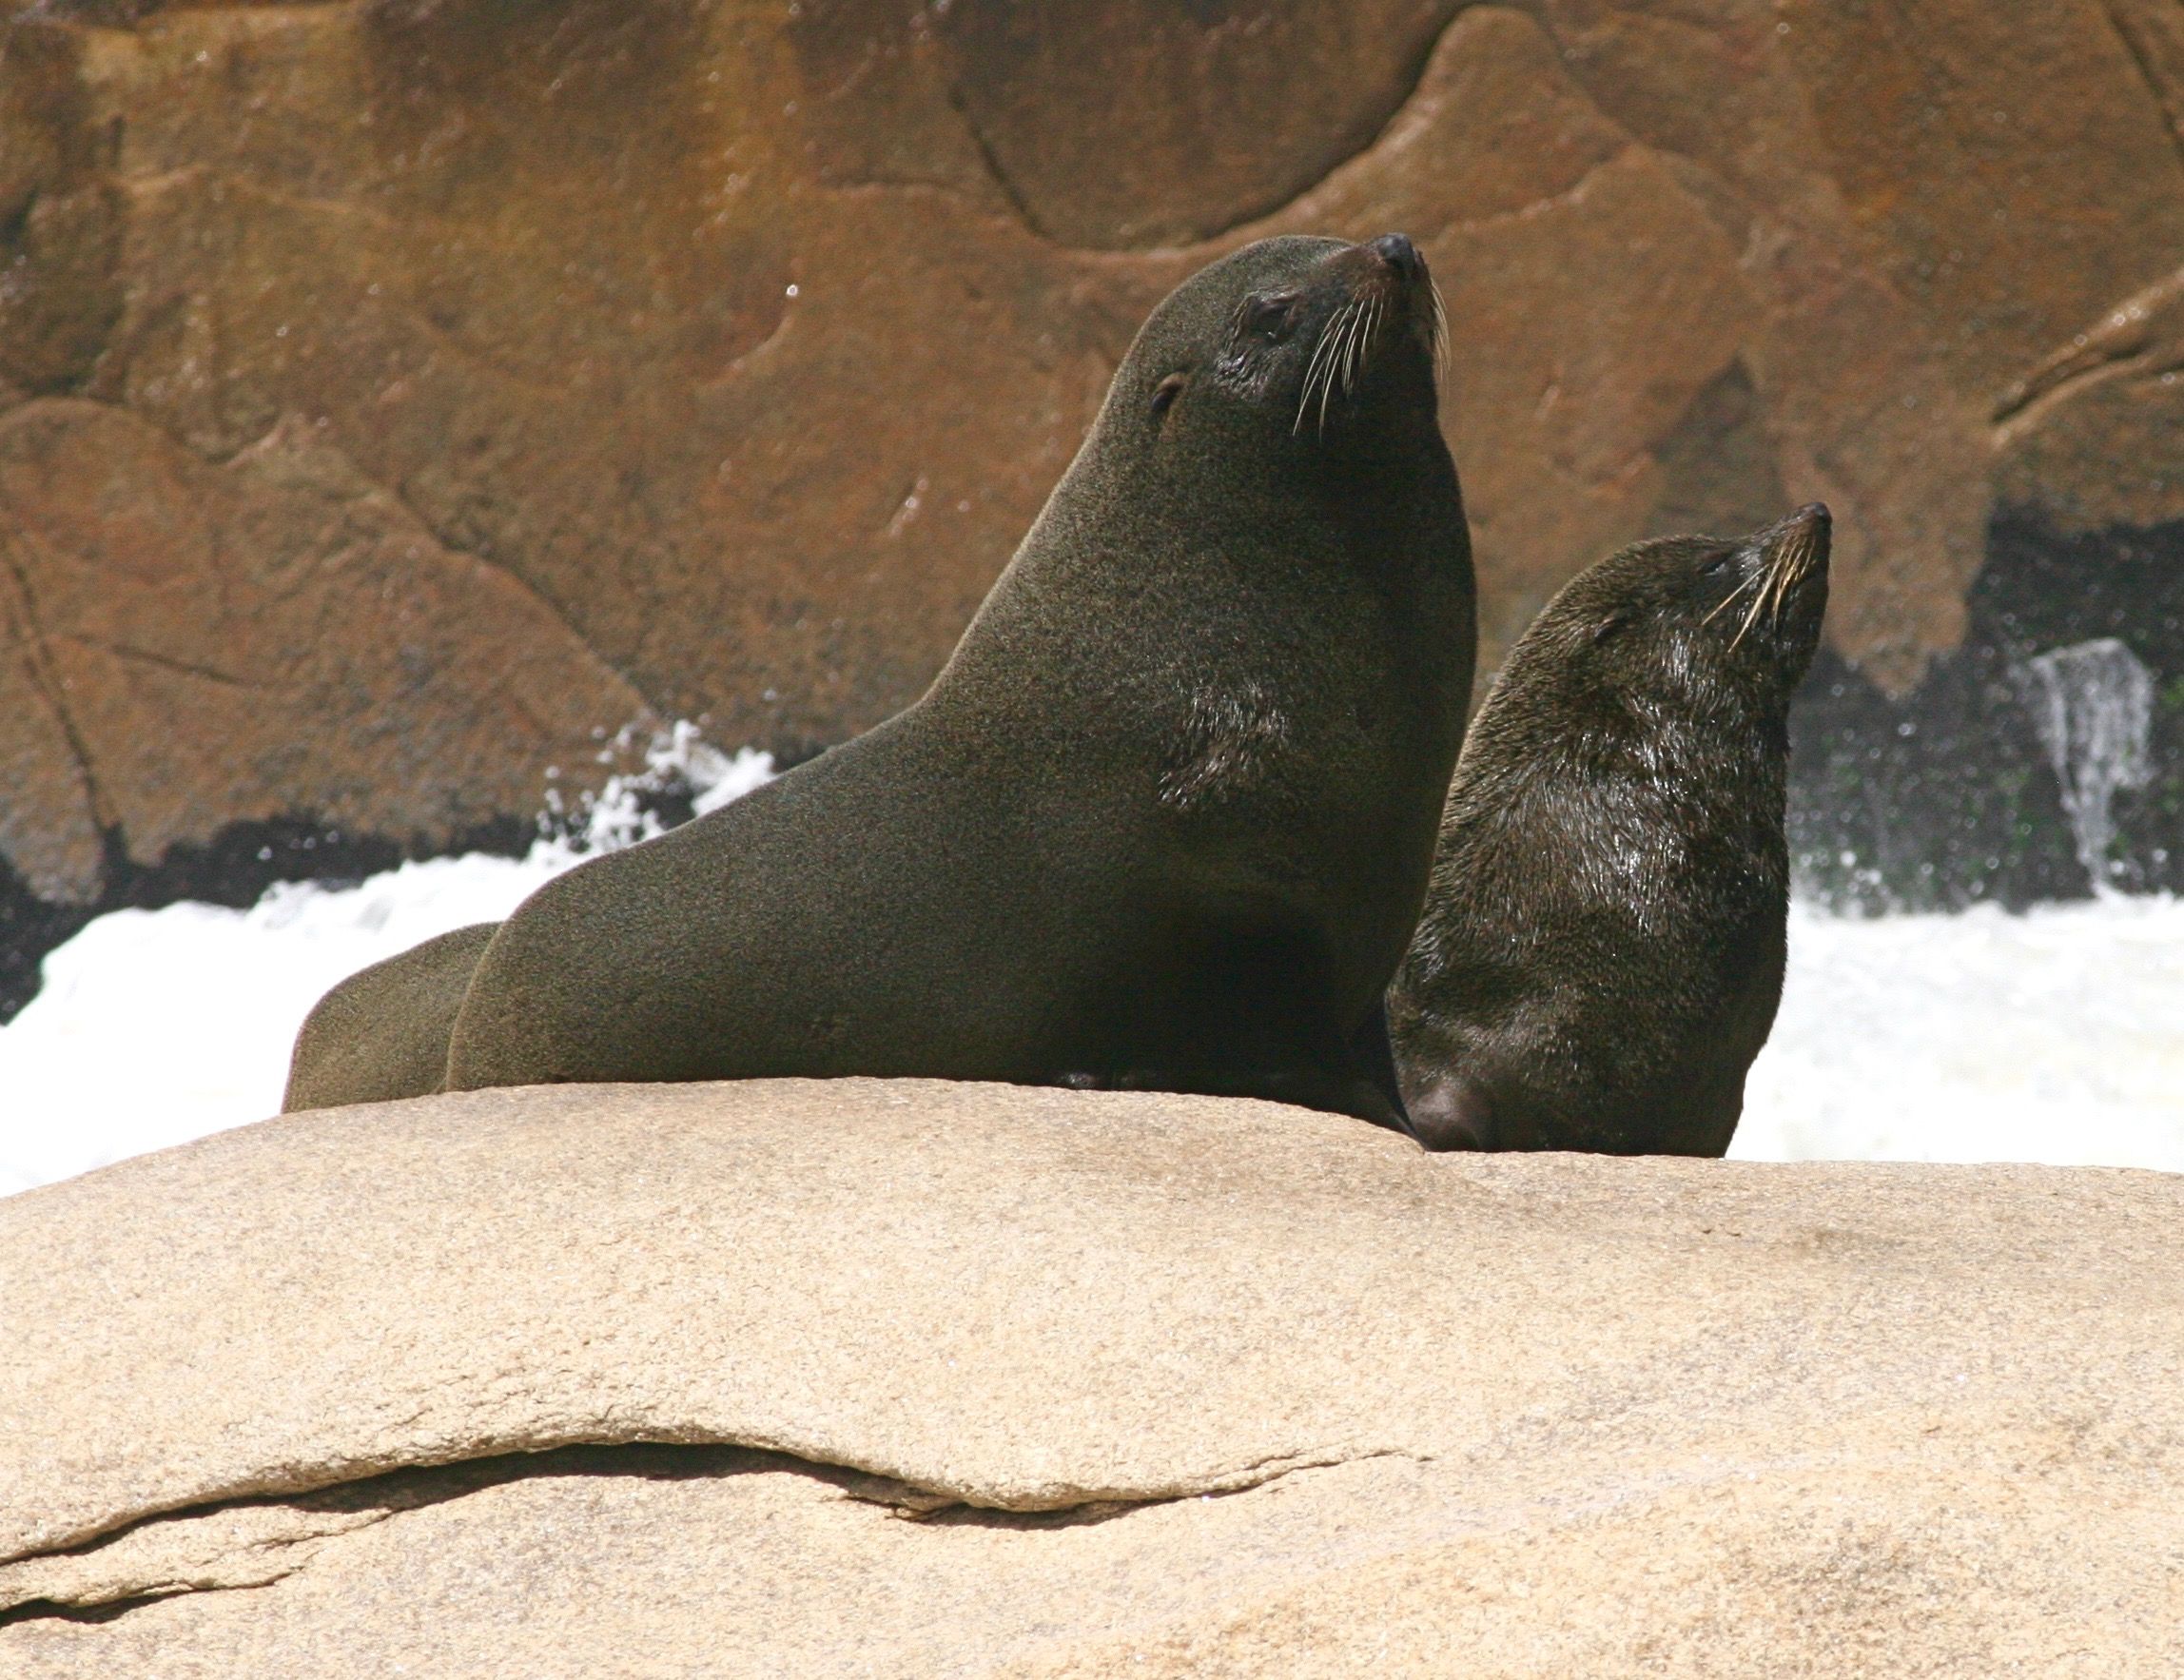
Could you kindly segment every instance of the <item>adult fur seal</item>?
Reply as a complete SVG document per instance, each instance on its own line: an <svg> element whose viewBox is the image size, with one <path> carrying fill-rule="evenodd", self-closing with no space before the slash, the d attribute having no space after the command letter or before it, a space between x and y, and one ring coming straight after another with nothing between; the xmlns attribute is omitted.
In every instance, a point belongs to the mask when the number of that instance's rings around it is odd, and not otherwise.
<svg viewBox="0 0 2184 1680"><path fill-rule="evenodd" d="M1555 1149L1721 1156L1740 1117L1746 1071L1769 1032L1783 987L1788 881L1784 813L1788 705L1817 646L1827 592L1828 512L1816 503L1746 538L1677 537L1638 543L1597 564L1565 587L1514 647L1473 724L1448 798L1426 910L1389 998L1395 1052L1415 1134L1432 1149Z"/></svg>
<svg viewBox="0 0 2184 1680"><path fill-rule="evenodd" d="M453 1026L477 962L498 924L487 923L458 928L361 970L331 989L310 1011L295 1042L283 1104L283 1112L431 1094L442 1089L448 1045Z"/></svg>
<svg viewBox="0 0 2184 1680"><path fill-rule="evenodd" d="M1457 479L1436 423L1437 301L1423 260L1403 236L1359 244L1285 237L1243 248L1189 279L1153 312L1120 368L1091 434L929 692L904 713L716 812L555 879L517 910L485 948L452 1034L448 1089L547 1082L859 1075L919 1076L1254 1095L1400 1123L1380 1001L1420 908L1472 669L1473 583Z"/></svg>

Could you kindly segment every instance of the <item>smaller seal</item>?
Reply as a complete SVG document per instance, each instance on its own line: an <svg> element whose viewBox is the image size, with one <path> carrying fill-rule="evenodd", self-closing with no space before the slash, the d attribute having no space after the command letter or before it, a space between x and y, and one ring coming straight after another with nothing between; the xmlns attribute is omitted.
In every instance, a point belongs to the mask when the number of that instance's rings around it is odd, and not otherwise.
<svg viewBox="0 0 2184 1680"><path fill-rule="evenodd" d="M297 1036L283 1104L283 1113L435 1094L443 1089L448 1041L477 963L499 924L484 923L458 928L360 970L327 992L310 1011Z"/></svg>
<svg viewBox="0 0 2184 1680"><path fill-rule="evenodd" d="M1744 539L1682 537L1637 542L1571 580L1514 647L1472 728L1447 799L1425 912L1389 994L1390 1024L1404 1097L1417 1136L1429 1149L1546 1149L1722 1156L1741 1116L1745 1074L1772 1027L1784 973L1788 875L1784 825L1788 706L1817 647L1828 587L1829 513L1817 502Z"/></svg>

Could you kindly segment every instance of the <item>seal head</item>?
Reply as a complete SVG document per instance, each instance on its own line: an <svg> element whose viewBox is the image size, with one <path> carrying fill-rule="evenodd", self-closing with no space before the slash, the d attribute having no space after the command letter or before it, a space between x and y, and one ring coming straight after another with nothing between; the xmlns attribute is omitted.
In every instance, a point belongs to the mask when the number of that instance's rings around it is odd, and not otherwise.
<svg viewBox="0 0 2184 1680"><path fill-rule="evenodd" d="M1741 1112L1745 1076L1773 1024L1784 974L1788 873L1784 824L1788 706L1817 647L1827 595L1828 513L1815 503L1745 538L1675 537L1635 543L1567 585L1515 646L1473 724L1449 795L1426 909L1390 996L1390 1011L1401 1078L1416 1134L1432 1149L1554 1149L1722 1155Z"/></svg>
<svg viewBox="0 0 2184 1680"><path fill-rule="evenodd" d="M486 947L454 1026L450 1088L555 1081L889 1074L1258 1095L1401 1123L1381 999L1417 917L1471 682L1474 596L1460 494L1434 412L1438 311L1425 262L1394 234L1360 244L1289 237L1249 245L1191 277L1154 311L1124 359L1090 435L931 689L907 711L716 812L557 878L518 909Z"/></svg>

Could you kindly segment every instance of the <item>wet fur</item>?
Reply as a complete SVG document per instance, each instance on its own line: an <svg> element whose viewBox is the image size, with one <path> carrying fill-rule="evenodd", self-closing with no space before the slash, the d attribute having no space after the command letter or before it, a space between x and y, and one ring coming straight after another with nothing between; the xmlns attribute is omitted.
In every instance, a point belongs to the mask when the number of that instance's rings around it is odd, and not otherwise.
<svg viewBox="0 0 2184 1680"><path fill-rule="evenodd" d="M1783 981L1789 877L1784 824L1789 698L1816 649L1826 587L1824 510L1745 539L1674 538L1633 546L1580 576L1549 606L1512 652L1473 725L1450 792L1426 909L1390 996L1391 1024L1404 1091L1420 1139L1439 1148L1560 1149L1721 1156L1740 1118L1745 1074L1772 1026Z"/></svg>

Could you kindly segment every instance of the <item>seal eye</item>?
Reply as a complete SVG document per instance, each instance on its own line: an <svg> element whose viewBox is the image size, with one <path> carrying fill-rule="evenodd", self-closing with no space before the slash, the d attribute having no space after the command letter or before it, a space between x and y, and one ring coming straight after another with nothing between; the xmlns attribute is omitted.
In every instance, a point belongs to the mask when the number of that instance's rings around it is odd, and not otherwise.
<svg viewBox="0 0 2184 1680"><path fill-rule="evenodd" d="M1295 295L1286 294L1251 300L1246 306L1242 322L1243 331L1270 342L1277 342L1287 337L1292 329Z"/></svg>
<svg viewBox="0 0 2184 1680"><path fill-rule="evenodd" d="M1179 372L1171 374L1160 381L1153 394L1150 406L1152 418L1158 422L1162 420L1187 382L1187 375Z"/></svg>

